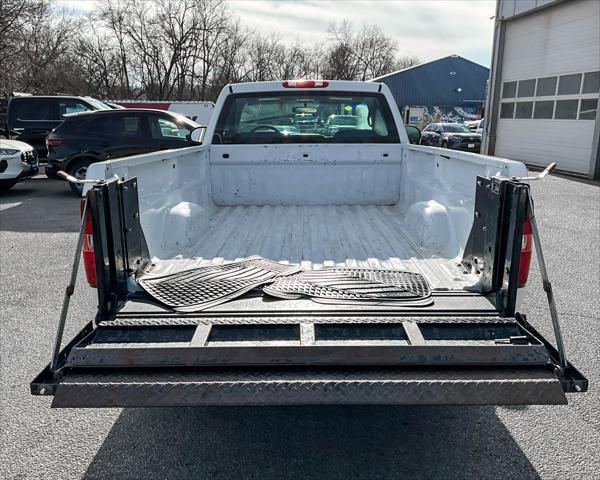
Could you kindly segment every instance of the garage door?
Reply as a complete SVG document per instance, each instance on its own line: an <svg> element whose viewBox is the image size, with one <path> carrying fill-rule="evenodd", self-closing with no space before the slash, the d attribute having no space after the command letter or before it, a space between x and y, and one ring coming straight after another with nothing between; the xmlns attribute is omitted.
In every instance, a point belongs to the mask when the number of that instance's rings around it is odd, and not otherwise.
<svg viewBox="0 0 600 480"><path fill-rule="evenodd" d="M499 156L521 160L529 164L543 166L555 160L560 170L588 175L592 167L592 148L600 91L600 2L596 0L572 0L507 22L502 79L502 84L495 154Z"/></svg>

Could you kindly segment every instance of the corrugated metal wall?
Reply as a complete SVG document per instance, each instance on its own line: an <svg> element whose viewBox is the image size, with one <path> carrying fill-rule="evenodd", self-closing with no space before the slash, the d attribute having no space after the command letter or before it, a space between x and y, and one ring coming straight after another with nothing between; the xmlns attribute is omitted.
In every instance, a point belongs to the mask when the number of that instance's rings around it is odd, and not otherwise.
<svg viewBox="0 0 600 480"><path fill-rule="evenodd" d="M502 62L501 83L538 80L544 78L556 78L559 85L561 76L580 76L584 81L587 74L600 71L600 2L596 0L569 0L510 20L506 24L506 34ZM576 112L574 118L547 118L498 116L496 126L495 155L522 161L530 165L545 166L552 161L557 162L557 169L593 177L595 164L594 139L597 120L578 117ZM502 87L497 94L500 105L524 105L529 102L536 105L540 102L575 102L575 111L579 101L598 102L599 90L584 92L579 85L577 92L562 93L558 91L544 94L538 92L521 95L502 93Z"/></svg>
<svg viewBox="0 0 600 480"><path fill-rule="evenodd" d="M462 106L483 105L486 93L486 84L489 74L489 69L458 56L450 56L395 73L375 80L385 83L391 90L399 107L408 106L431 105L442 106Z"/></svg>
<svg viewBox="0 0 600 480"><path fill-rule="evenodd" d="M500 0L500 9L499 14L501 19L505 20L511 17L522 14L534 9L550 5L554 3L558 3L565 0Z"/></svg>

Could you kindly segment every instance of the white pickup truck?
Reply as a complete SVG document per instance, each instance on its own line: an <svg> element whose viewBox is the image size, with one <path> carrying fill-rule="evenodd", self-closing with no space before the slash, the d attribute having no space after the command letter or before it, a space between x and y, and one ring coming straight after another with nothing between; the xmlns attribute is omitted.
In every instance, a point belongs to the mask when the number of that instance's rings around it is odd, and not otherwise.
<svg viewBox="0 0 600 480"><path fill-rule="evenodd" d="M535 330L536 312L528 320L519 310L537 232L531 205L524 164L506 159L410 144L407 130L418 143L418 131L405 127L390 91L381 83L301 80L227 85L219 97L201 146L135 156L91 165L88 174L81 239L88 282L97 288L98 306L84 329L61 350L64 315L60 322L53 362L30 384L34 395L54 395L54 407L105 407L257 404L566 404L565 392L586 391L588 382L565 358L557 321L554 325L558 351ZM66 292L66 305L74 287L74 276Z"/></svg>

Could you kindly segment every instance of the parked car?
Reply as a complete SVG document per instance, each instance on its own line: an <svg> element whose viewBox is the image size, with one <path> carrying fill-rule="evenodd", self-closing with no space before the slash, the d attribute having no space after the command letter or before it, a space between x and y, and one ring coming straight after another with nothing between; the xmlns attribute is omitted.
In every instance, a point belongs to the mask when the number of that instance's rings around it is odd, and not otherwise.
<svg viewBox="0 0 600 480"><path fill-rule="evenodd" d="M11 189L17 183L33 176L39 173L38 159L36 151L32 146L20 141L4 139L0 139L0 191Z"/></svg>
<svg viewBox="0 0 600 480"><path fill-rule="evenodd" d="M61 169L78 178L85 178L88 166L92 163L165 149L181 148L199 144L190 139L190 133L201 126L181 115L161 110L139 109L112 109L68 115L62 123L49 134L46 140L48 152L48 163L46 167L46 175L50 178L58 178L57 174ZM81 186L69 183L75 193L81 194Z"/></svg>
<svg viewBox="0 0 600 480"><path fill-rule="evenodd" d="M482 118L477 125L474 131L476 133L482 135L483 133L484 122L485 120L486 119Z"/></svg>
<svg viewBox="0 0 600 480"><path fill-rule="evenodd" d="M357 129L358 120L356 115L330 115L327 119L325 125L328 134L333 135L341 130L353 130Z"/></svg>
<svg viewBox="0 0 600 480"><path fill-rule="evenodd" d="M478 120L472 120L464 121L464 126L465 126L471 131L475 131L478 127L481 121L481 119L476 119Z"/></svg>
<svg viewBox="0 0 600 480"><path fill-rule="evenodd" d="M481 142L481 135L470 131L466 126L460 124L448 123L434 123L429 125L422 131L421 140L422 145L434 146L456 150L460 150L476 152L480 152Z"/></svg>
<svg viewBox="0 0 600 480"><path fill-rule="evenodd" d="M519 304L525 293L533 245L527 184L511 177L527 177L526 166L511 160L411 145L394 97L385 83L301 80L227 85L221 92L202 147L110 160L89 166L89 177L107 182L86 187L82 236L84 266L89 284L97 288L97 303L77 312L77 321L86 324L30 385L33 395L54 395L52 407L120 407L288 404L405 404L566 404L565 392L585 392L588 381L534 329L544 316L537 308L522 316ZM365 128L326 133L319 125L333 112L342 114L348 105L360 105L370 122ZM277 126L289 123L296 105L319 104L313 131L283 132ZM63 322L54 345L60 346Z"/></svg>
<svg viewBox="0 0 600 480"><path fill-rule="evenodd" d="M63 121L66 115L77 112L100 110L110 110L109 106L100 101L90 97L68 96L45 96L23 95L10 98L7 106L5 130L9 132L10 138L28 143L35 148L40 159L46 158L47 154L45 139L48 134Z"/></svg>

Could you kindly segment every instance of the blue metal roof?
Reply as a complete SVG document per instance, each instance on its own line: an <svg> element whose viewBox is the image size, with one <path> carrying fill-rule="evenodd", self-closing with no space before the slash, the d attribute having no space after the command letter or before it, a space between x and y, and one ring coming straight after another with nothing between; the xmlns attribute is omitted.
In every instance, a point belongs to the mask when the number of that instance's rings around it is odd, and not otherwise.
<svg viewBox="0 0 600 480"><path fill-rule="evenodd" d="M464 106L483 105L486 93L486 85L489 75L489 69L459 56L453 55L411 67L376 78L371 81L385 83L391 90L399 106L419 106L423 105L446 106Z"/></svg>

